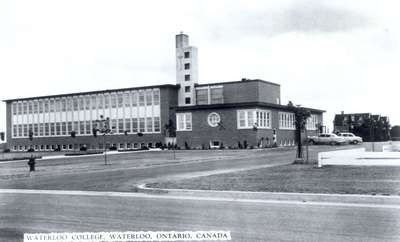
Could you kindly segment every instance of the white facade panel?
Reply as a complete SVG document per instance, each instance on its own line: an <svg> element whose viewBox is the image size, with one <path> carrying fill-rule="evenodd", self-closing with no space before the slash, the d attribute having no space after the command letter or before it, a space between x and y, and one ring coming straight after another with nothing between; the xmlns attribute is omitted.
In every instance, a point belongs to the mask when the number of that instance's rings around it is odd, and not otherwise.
<svg viewBox="0 0 400 242"><path fill-rule="evenodd" d="M84 121L85 120L84 111L79 111L79 117L78 117L80 121Z"/></svg>
<svg viewBox="0 0 400 242"><path fill-rule="evenodd" d="M131 116L131 109L127 107L125 110L124 117L125 118L130 118Z"/></svg>
<svg viewBox="0 0 400 242"><path fill-rule="evenodd" d="M147 106L146 109L146 117L152 117L153 115L152 107L151 106Z"/></svg>
<svg viewBox="0 0 400 242"><path fill-rule="evenodd" d="M139 112L138 113L139 117L145 117L146 112L145 111L145 107L139 107Z"/></svg>
<svg viewBox="0 0 400 242"><path fill-rule="evenodd" d="M137 107L133 107L132 109L132 113L130 114L132 114L132 118L137 118L138 116L138 108Z"/></svg>
<svg viewBox="0 0 400 242"><path fill-rule="evenodd" d="M155 105L154 107L153 105L153 113L154 117L160 117L160 106L159 105Z"/></svg>
<svg viewBox="0 0 400 242"><path fill-rule="evenodd" d="M111 108L111 116L110 114L111 117L109 118L113 119L117 119L117 109L113 108L112 110Z"/></svg>
<svg viewBox="0 0 400 242"><path fill-rule="evenodd" d="M89 110L85 110L85 120L91 120L91 111Z"/></svg>
<svg viewBox="0 0 400 242"><path fill-rule="evenodd" d="M49 116L49 122L55 122L55 117L54 113L50 113Z"/></svg>
<svg viewBox="0 0 400 242"><path fill-rule="evenodd" d="M67 118L67 113L66 112L62 112L61 115L61 121L64 122L68 121Z"/></svg>
<svg viewBox="0 0 400 242"><path fill-rule="evenodd" d="M23 115L22 121L25 125L26 124L28 120L27 115Z"/></svg>

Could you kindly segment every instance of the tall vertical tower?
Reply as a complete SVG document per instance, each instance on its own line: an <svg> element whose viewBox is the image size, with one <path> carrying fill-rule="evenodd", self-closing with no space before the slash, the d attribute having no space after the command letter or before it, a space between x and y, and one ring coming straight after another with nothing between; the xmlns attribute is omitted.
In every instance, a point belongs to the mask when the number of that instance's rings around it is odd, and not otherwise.
<svg viewBox="0 0 400 242"><path fill-rule="evenodd" d="M195 86L198 82L198 53L197 48L193 46L189 46L189 37L181 32L180 34L176 35L176 78L177 82L180 86L178 93L178 106L196 105L195 94Z"/></svg>

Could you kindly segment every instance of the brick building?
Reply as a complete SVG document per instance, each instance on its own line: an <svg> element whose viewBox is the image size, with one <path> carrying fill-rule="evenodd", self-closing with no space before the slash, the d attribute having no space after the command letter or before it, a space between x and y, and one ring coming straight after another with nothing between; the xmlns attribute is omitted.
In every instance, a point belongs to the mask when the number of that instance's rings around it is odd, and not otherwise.
<svg viewBox="0 0 400 242"><path fill-rule="evenodd" d="M390 137L390 123L388 117L375 114L367 113L347 113L347 114L342 111L341 114L336 114L333 121L334 127L334 132L349 132L353 133L358 136L362 137L364 141L387 141Z"/></svg>
<svg viewBox="0 0 400 242"><path fill-rule="evenodd" d="M5 100L7 116L7 140L9 148L14 151L24 151L30 148L37 150L72 150L84 146L90 149L104 149L103 138L93 136L93 130L98 130L103 123L98 122L101 116L109 118L106 124L112 131L106 137L105 145L123 149L138 148L142 146L154 146L158 143L176 142L179 147L201 148L266 146L275 142L279 145L294 145L294 116L285 105L280 105L280 84L259 80L250 80L244 79L240 81L205 84L198 84L197 48L189 45L189 37L183 33L176 35L176 85L171 84L77 93ZM309 109L312 115L307 123L307 130L312 134L316 132L318 125L322 123L323 110ZM71 132L75 133L76 137L71 137Z"/></svg>

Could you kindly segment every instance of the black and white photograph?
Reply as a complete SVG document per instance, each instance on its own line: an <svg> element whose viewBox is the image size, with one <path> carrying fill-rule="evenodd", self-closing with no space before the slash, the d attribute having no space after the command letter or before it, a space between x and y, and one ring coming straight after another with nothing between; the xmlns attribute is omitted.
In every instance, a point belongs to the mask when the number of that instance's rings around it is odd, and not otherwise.
<svg viewBox="0 0 400 242"><path fill-rule="evenodd" d="M305 242L336 241L400 241L400 27L399 2L392 0L331 0L185 0L113 0L0 0L0 242L122 242L145 241L301 241Z"/></svg>

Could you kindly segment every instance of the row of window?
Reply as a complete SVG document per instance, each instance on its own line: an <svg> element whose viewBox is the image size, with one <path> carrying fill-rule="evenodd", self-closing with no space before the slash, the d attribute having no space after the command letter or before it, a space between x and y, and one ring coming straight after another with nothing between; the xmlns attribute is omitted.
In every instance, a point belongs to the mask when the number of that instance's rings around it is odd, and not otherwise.
<svg viewBox="0 0 400 242"><path fill-rule="evenodd" d="M222 86L217 86L215 87L211 86L207 86L209 87L196 88L196 101L198 105L218 104L219 104L223 103L223 90Z"/></svg>
<svg viewBox="0 0 400 242"><path fill-rule="evenodd" d="M281 112L279 112L279 128L282 129L295 129L295 117L293 113Z"/></svg>
<svg viewBox="0 0 400 242"><path fill-rule="evenodd" d="M32 100L28 101L14 102L12 105L12 112L14 115L27 114L45 113L69 111L90 110L113 108L144 106L159 105L160 103L160 93L159 89L150 89L146 90L143 90L119 93L107 93L94 95L76 96L59 98L43 99Z"/></svg>
<svg viewBox="0 0 400 242"><path fill-rule="evenodd" d="M25 124L13 125L13 130L12 137L29 137L29 133L32 132L34 136L61 136L70 135L71 131L75 131L77 135L89 135L93 133L93 129L98 129L100 124L95 121L76 121L72 122L63 122L32 124ZM122 134L126 132L131 133L160 133L160 118L158 117L149 118L115 119L111 119L109 124L106 124L107 128L109 127L113 133L118 134Z"/></svg>
<svg viewBox="0 0 400 242"><path fill-rule="evenodd" d="M237 110L237 129L245 129L258 128L267 129L271 128L272 124L272 116L271 111L267 110L259 109L246 109L242 110ZM192 113L176 113L177 121L177 131L192 131ZM279 112L279 129L294 129L295 127L294 121L295 123L294 113ZM307 121L306 127L308 130L312 130L316 129L318 122L318 115L312 115ZM208 123L211 127L215 127L219 125L220 119L219 115L216 113L211 113L208 117Z"/></svg>
<svg viewBox="0 0 400 242"><path fill-rule="evenodd" d="M63 151L73 150L77 150L82 147L87 147L90 149L96 149L103 150L104 148L102 143L98 143L97 145L93 144L90 146L86 144L65 144L57 145L53 144L27 145L14 145L13 147L13 151L28 151L29 149L33 149L36 151L52 151L56 150ZM144 147L153 148L155 147L156 143L157 142L150 142L146 143L123 143L113 144L107 143L106 146L107 148L111 147L115 147L122 150L127 149L136 149Z"/></svg>

